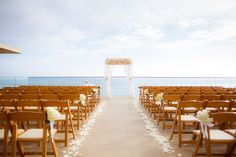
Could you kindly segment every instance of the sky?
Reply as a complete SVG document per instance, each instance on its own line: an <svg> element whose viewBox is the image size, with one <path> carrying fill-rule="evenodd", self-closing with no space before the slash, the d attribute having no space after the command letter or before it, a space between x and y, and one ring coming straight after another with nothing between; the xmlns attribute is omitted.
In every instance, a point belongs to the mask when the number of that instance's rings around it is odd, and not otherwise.
<svg viewBox="0 0 236 157"><path fill-rule="evenodd" d="M0 42L7 44L20 49L23 54L17 55L0 55L0 77L56 76L104 76L104 62L106 58L131 58L133 61L133 76L140 76L167 77L236 77L236 0L230 0L122 0L42 0L38 1L34 0L0 0ZM113 76L121 76L125 75L121 66L117 66L113 71Z"/></svg>

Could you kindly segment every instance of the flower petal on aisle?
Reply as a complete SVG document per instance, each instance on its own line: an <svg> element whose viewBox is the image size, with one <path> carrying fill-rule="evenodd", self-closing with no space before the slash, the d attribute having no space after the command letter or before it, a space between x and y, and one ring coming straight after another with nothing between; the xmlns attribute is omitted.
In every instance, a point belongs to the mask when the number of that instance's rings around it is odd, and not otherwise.
<svg viewBox="0 0 236 157"><path fill-rule="evenodd" d="M86 124L83 125L80 130L76 134L76 138L70 141L70 142L67 148L63 151L64 157L77 157L81 156L81 154L79 150L83 142L84 141L86 140L86 136L89 136L93 126L94 126L96 122L96 118L101 114L106 103L104 102L102 102L91 115Z"/></svg>
<svg viewBox="0 0 236 157"><path fill-rule="evenodd" d="M165 153L167 153L171 154L175 153L175 152L174 148L170 145L170 142L167 137L166 137L162 135L161 134L158 130L156 126L153 124L153 120L148 117L143 111L140 107L138 103L136 102L133 103L137 111L141 116L144 121L147 135L153 138L153 140L159 144L160 145L160 149ZM178 155L178 156L182 156L179 152Z"/></svg>

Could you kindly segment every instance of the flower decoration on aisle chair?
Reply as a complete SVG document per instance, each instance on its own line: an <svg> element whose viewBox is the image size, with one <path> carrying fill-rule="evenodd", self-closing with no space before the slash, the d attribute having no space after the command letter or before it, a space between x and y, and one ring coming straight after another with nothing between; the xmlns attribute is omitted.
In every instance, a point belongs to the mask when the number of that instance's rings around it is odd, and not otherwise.
<svg viewBox="0 0 236 157"><path fill-rule="evenodd" d="M57 110L54 108L49 107L45 110L47 110L47 119L49 122L51 134L51 137L54 138L54 131L53 133L54 122L59 119L60 119L61 115L58 110Z"/></svg>
<svg viewBox="0 0 236 157"><path fill-rule="evenodd" d="M161 104L163 100L164 93L162 92L158 94L157 94L155 98L156 103L158 106L161 105Z"/></svg>
<svg viewBox="0 0 236 157"><path fill-rule="evenodd" d="M212 127L214 126L212 122L213 122L213 119L209 117L209 111L207 110L201 110L203 111L198 111L196 116L199 121L200 121L201 129L203 136L206 136L204 137L208 138L208 134L207 127Z"/></svg>

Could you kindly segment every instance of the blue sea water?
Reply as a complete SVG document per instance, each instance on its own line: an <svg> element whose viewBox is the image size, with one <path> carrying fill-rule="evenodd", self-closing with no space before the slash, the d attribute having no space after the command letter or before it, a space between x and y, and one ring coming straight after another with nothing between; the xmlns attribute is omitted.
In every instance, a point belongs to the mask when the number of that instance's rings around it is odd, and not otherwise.
<svg viewBox="0 0 236 157"><path fill-rule="evenodd" d="M172 86L217 86L232 87L236 87L236 78L234 77L181 77L135 77L134 80L134 85L135 95L138 96L138 87L143 85ZM29 77L25 78L0 78L0 88L9 86L32 85L62 85L66 86L79 85L84 85L84 81L88 81L90 83L88 84L97 85L101 85L102 87L102 96L105 96L105 81L103 77ZM113 77L110 82L111 88L111 95L114 96L124 96L128 95L129 86L128 81L125 77Z"/></svg>

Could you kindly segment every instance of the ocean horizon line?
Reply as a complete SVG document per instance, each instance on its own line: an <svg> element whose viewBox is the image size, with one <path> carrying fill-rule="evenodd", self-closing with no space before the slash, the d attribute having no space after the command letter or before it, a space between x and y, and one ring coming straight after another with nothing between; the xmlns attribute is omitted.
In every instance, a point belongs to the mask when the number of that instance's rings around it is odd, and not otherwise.
<svg viewBox="0 0 236 157"><path fill-rule="evenodd" d="M133 78L236 78L236 76L133 76ZM106 76L21 76L17 77L7 76L2 76L1 78L0 76L0 80L2 78L13 78L11 79L18 78L103 78ZM126 78L126 76L111 76L111 78Z"/></svg>
<svg viewBox="0 0 236 157"><path fill-rule="evenodd" d="M229 76L231 77L227 76L133 76L133 78L236 78L236 76ZM28 78L105 78L105 76L27 76L29 77L25 77ZM126 76L111 76L111 78L126 78Z"/></svg>

